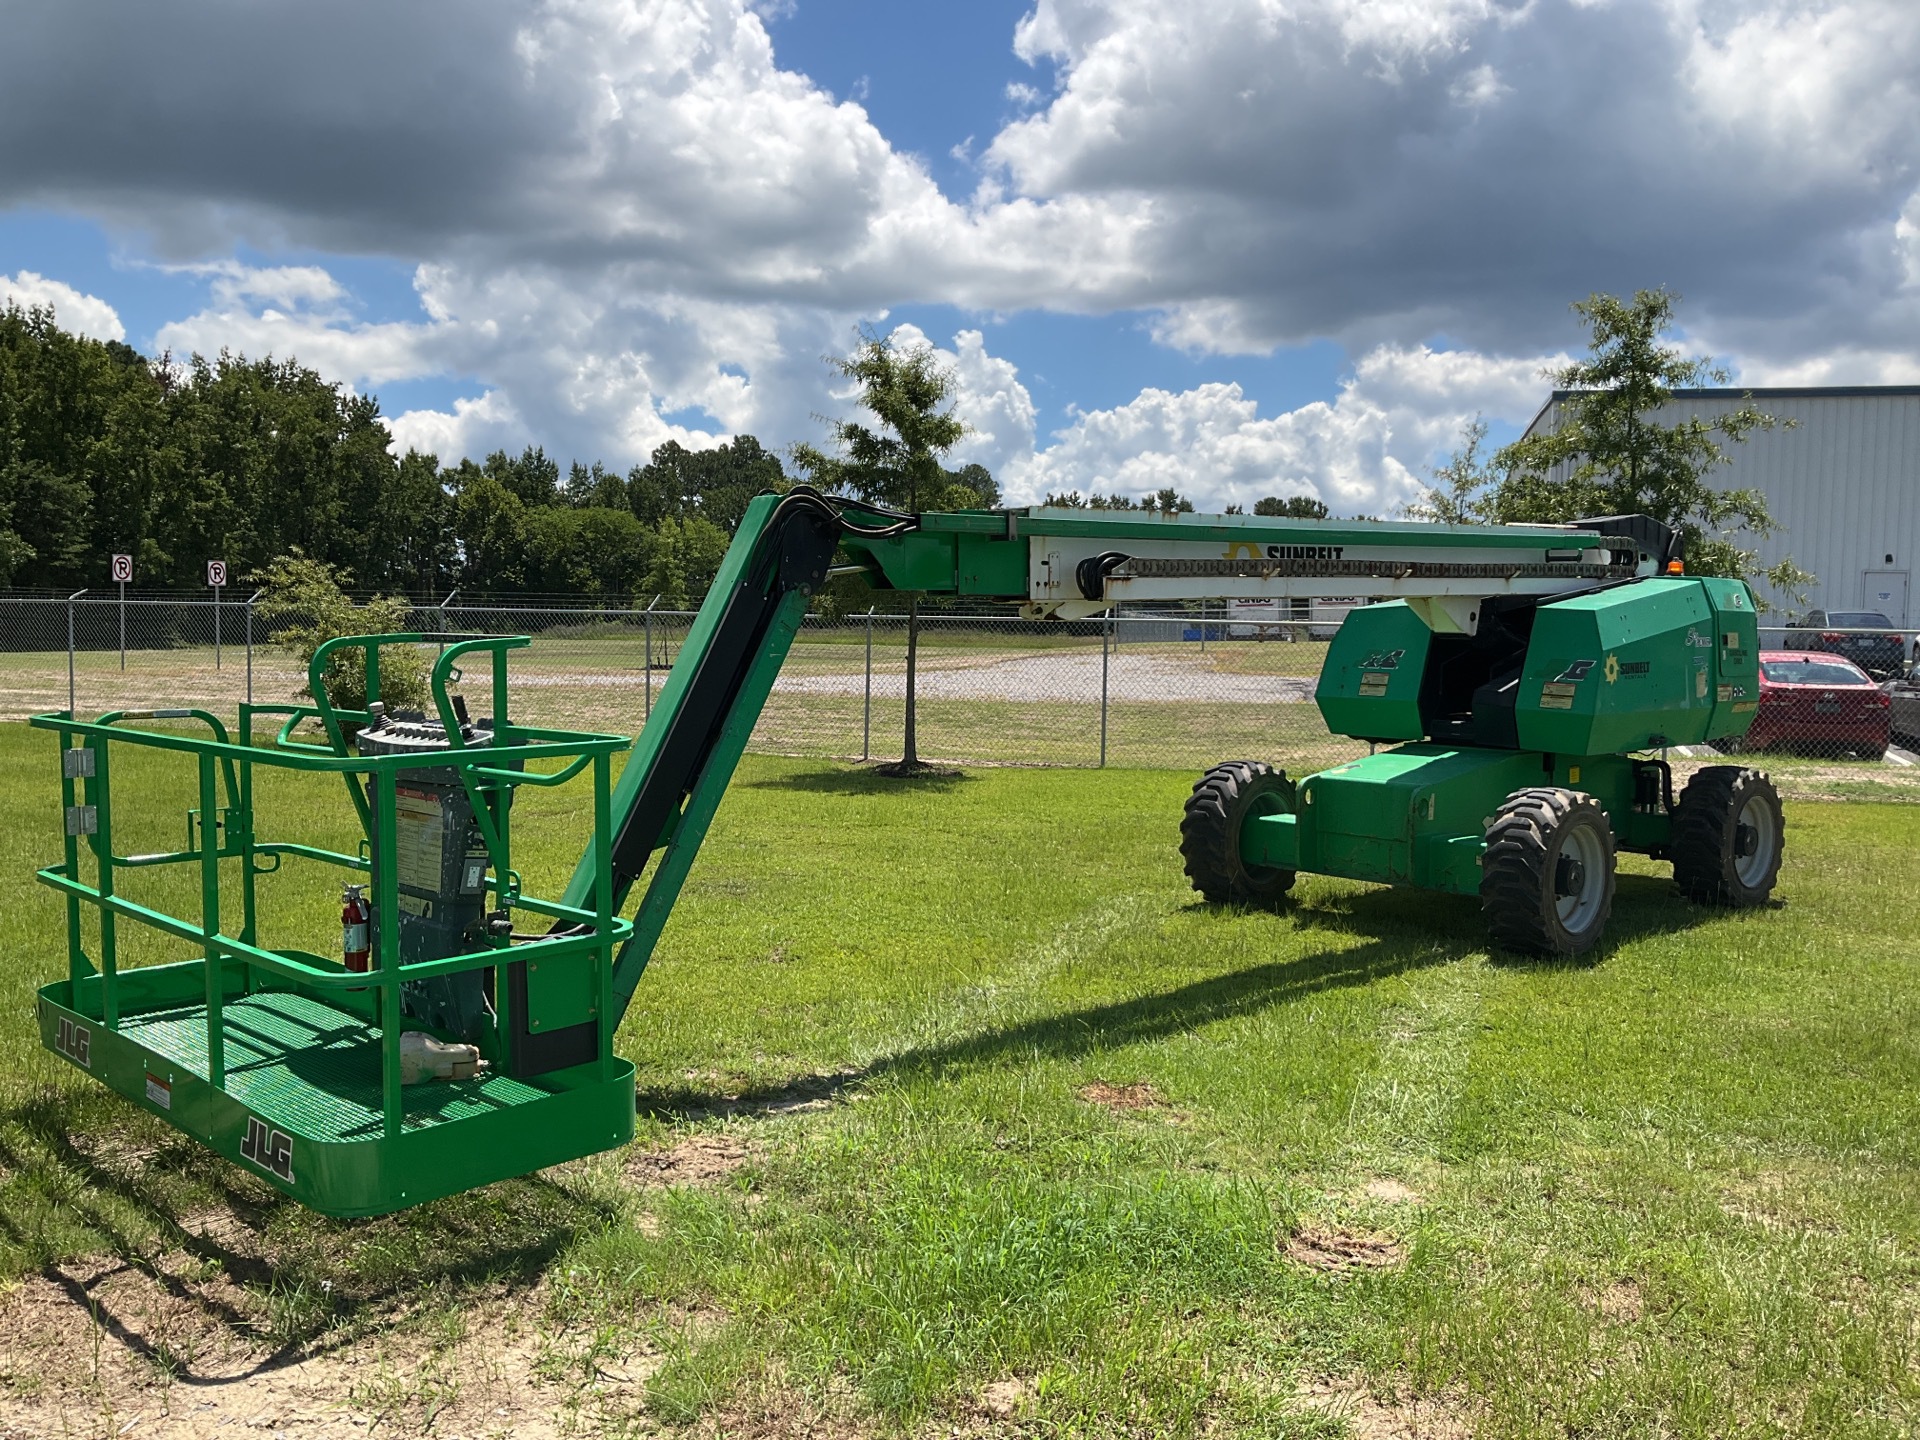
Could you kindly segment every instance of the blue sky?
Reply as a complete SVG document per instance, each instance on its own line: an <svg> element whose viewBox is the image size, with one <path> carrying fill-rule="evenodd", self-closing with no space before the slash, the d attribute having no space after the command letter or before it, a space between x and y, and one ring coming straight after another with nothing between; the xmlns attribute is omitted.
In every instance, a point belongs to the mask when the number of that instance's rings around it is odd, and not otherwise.
<svg viewBox="0 0 1920 1440"><path fill-rule="evenodd" d="M1013 29L1031 7L1023 0L976 0L967 4L907 3L885 0L815 0L772 15L769 29L781 66L802 72L839 99L856 99L895 148L921 157L949 196L962 200L976 182L973 170L952 154L958 146L978 148L1021 109L1006 93L1013 83L1052 89L1052 66L1031 66L1013 54Z"/></svg>
<svg viewBox="0 0 1920 1440"><path fill-rule="evenodd" d="M397 443L455 456L536 442L558 455L634 464L668 437L701 446L747 431L776 446L818 437L817 415L847 408L820 359L868 324L944 352L972 433L960 457L992 465L1017 499L1056 489L1182 488L1206 505L1315 492L1345 513L1389 513L1477 413L1512 435L1581 337L1567 304L1593 290L1665 285L1683 294L1684 342L1727 359L1748 383L1869 383L1920 379L1920 14L1907 0L1433 0L1411 12L1389 1L984 0L967 6L850 0L425 0L404 9L345 0L327 10L187 4L163 16L101 0L74 0L19 16L0 68L0 291L144 348L287 354L381 398Z"/></svg>

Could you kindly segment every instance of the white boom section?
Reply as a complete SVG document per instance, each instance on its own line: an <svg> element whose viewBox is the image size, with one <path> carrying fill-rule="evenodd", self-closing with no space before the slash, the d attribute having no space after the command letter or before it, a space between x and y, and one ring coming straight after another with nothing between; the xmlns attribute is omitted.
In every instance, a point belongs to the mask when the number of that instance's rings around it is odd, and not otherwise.
<svg viewBox="0 0 1920 1440"><path fill-rule="evenodd" d="M1301 523L1302 543L1181 534L1183 516L1157 525L1132 525L1125 536L1052 534L1046 520L1061 512L1028 513L1029 614L1087 618L1121 604L1213 599L1256 600L1340 598L1408 600L1435 631L1474 633L1481 600L1494 595L1571 595L1602 584L1655 574L1660 561L1637 550L1632 540L1578 527L1461 527L1387 523L1367 525Z"/></svg>

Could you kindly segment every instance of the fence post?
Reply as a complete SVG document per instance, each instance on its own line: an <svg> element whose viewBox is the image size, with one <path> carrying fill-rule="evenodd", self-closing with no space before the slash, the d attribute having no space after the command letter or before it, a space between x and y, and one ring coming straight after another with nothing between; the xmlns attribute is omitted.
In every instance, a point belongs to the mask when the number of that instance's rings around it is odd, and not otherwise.
<svg viewBox="0 0 1920 1440"><path fill-rule="evenodd" d="M870 760L871 709L872 687L872 647L874 606L870 606L866 616L864 697L863 712L863 735L862 762Z"/></svg>
<svg viewBox="0 0 1920 1440"><path fill-rule="evenodd" d="M254 606L262 591L257 589L248 598L245 604L246 693L246 700L250 706L253 702L253 626Z"/></svg>
<svg viewBox="0 0 1920 1440"><path fill-rule="evenodd" d="M76 688L75 665L76 636L75 621L75 602L87 592L83 589L69 596L67 602L68 651L69 667L69 702L68 713L70 717L76 717Z"/></svg>
<svg viewBox="0 0 1920 1440"><path fill-rule="evenodd" d="M650 720L652 680L652 626L653 612L662 595L657 592L644 613L643 618L645 637L645 675L643 713L643 720Z"/></svg>
<svg viewBox="0 0 1920 1440"><path fill-rule="evenodd" d="M1108 610L1107 624L1102 630L1102 652L1100 730L1100 752L1099 765L1103 769L1107 762L1109 726L1108 718L1109 706L1109 687L1110 649L1117 646L1117 610Z"/></svg>
<svg viewBox="0 0 1920 1440"><path fill-rule="evenodd" d="M440 637L438 645L438 654L444 655L445 647L445 637L449 633L446 612L459 592L456 586L436 608L438 631Z"/></svg>

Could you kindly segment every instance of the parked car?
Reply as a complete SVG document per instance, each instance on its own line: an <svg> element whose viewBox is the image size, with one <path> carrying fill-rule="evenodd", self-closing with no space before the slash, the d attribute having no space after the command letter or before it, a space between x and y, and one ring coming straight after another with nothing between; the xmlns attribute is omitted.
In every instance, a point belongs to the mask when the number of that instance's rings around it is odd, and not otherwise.
<svg viewBox="0 0 1920 1440"><path fill-rule="evenodd" d="M1788 650L1817 651L1840 655L1874 674L1885 676L1899 673L1907 664L1904 637L1898 633L1864 634L1860 631L1894 631L1891 618L1879 612L1814 610L1787 626L1790 632L1784 642Z"/></svg>
<svg viewBox="0 0 1920 1440"><path fill-rule="evenodd" d="M1890 739L1891 696L1859 667L1838 655L1795 651L1765 651L1760 654L1761 690L1758 709L1746 736L1714 742L1721 750L1764 749L1786 745L1804 747L1825 755L1850 752L1869 759L1883 759Z"/></svg>
<svg viewBox="0 0 1920 1440"><path fill-rule="evenodd" d="M1920 747L1920 660L1902 678L1885 683L1882 688L1888 695L1891 736L1895 742L1910 747Z"/></svg>

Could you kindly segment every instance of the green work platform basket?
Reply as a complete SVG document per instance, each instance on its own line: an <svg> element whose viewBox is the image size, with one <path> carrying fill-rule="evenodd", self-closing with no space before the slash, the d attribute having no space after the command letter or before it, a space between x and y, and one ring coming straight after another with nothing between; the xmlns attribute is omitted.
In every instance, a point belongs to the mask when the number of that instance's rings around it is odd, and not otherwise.
<svg viewBox="0 0 1920 1440"><path fill-rule="evenodd" d="M614 955L634 927L611 912L611 758L630 744L625 737L523 726L508 719L506 658L526 637L405 635L343 637L320 648L309 670L314 705L241 705L237 730L202 708L112 712L86 722L65 711L32 719L59 737L65 858L38 875L66 899L68 975L38 992L42 1044L96 1079L312 1208L338 1217L382 1214L623 1144L634 1130L633 1066L612 1053ZM348 970L345 961L271 943L262 931L256 881L290 861L333 868L367 884L374 917L398 917L406 902L396 824L410 779L429 765L458 780L485 848L486 935L463 953L402 959L400 923L376 923L369 970ZM585 862L597 880L591 909L525 895L512 865L509 811L517 787L556 787L590 774L595 835ZM198 807L188 812L186 848L161 854L118 854L113 840L112 756L128 746L175 755L198 775ZM255 835L254 774L261 767L340 776L366 837L357 854ZM356 754L354 731L377 722L381 651L398 646L441 646L429 686L448 747L432 754ZM484 1035L454 1037L405 1010L405 984L483 971L491 991ZM473 1040L489 1067L467 1078L402 1084L401 1037L409 1031ZM199 879L196 913L174 915L118 893L127 871L182 866ZM489 744L463 744L465 700L449 693L461 660L478 652L492 658L493 713ZM192 945L199 957L166 965L122 966L118 943L123 925L145 926ZM325 678L344 653L366 672L367 709L337 709L326 700ZM514 934L514 914L539 917L544 934ZM325 744L294 738L304 722L318 722ZM280 720L270 739L259 733L262 716ZM98 914L92 947L83 916ZM134 720L171 722L164 728L134 728Z"/></svg>

